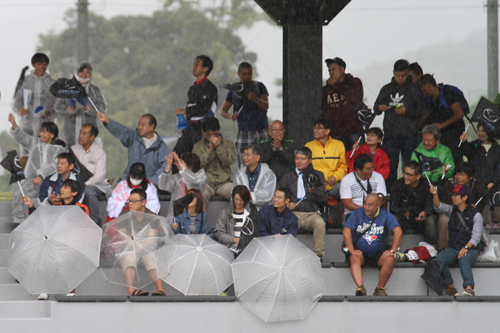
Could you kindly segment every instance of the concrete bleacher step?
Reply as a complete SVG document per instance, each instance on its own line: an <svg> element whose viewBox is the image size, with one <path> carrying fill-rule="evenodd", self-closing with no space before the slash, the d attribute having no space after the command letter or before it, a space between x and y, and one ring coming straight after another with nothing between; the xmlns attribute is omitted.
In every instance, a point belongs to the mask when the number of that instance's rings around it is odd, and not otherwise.
<svg viewBox="0 0 500 333"><path fill-rule="evenodd" d="M32 300L36 300L38 295L30 295L22 285L17 283L11 283L7 284L0 284L0 301L11 301Z"/></svg>
<svg viewBox="0 0 500 333"><path fill-rule="evenodd" d="M0 284L11 284L16 283L15 280L15 278L8 272L6 267L0 267Z"/></svg>
<svg viewBox="0 0 500 333"><path fill-rule="evenodd" d="M36 301L0 301L0 319L28 318L32 319L39 318L50 318L50 303L41 301Z"/></svg>

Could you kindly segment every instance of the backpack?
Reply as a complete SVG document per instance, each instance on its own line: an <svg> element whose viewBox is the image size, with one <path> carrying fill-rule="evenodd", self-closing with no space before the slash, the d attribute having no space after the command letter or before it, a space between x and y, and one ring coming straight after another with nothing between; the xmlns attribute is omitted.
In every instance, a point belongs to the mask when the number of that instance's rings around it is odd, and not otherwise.
<svg viewBox="0 0 500 333"><path fill-rule="evenodd" d="M446 85L442 83L440 83L439 85L438 83L439 92L438 96L440 104L445 107L449 109L451 107L444 97L443 91L444 87L449 87L459 96L459 100L463 110L465 118L466 117L470 122L468 115L470 113L470 109L468 103L465 98L463 92L457 87L450 85ZM431 97L428 97L426 101L427 105L430 109L431 101Z"/></svg>
<svg viewBox="0 0 500 333"><path fill-rule="evenodd" d="M333 197L327 197L321 210L321 215L325 221L326 225L326 229L337 229L342 228L342 219L344 212L344 207L342 201Z"/></svg>

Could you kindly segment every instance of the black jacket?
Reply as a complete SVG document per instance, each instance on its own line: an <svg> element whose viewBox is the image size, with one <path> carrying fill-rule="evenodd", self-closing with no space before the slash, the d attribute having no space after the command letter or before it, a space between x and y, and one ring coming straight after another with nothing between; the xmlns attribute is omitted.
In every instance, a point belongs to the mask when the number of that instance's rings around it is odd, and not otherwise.
<svg viewBox="0 0 500 333"><path fill-rule="evenodd" d="M428 110L423 93L419 87L411 82L409 77L403 85L398 85L393 78L390 83L382 87L376 100L374 106L374 112L379 115L384 113L384 119L383 124L385 138L391 138L402 139L407 138L417 133L418 129L418 118L427 114ZM402 104L406 109L406 113L402 115L396 114L395 109L396 104ZM387 105L391 107L390 110L383 112L379 110L379 105Z"/></svg>
<svg viewBox="0 0 500 333"><path fill-rule="evenodd" d="M272 143L274 139L270 138L269 139L261 141L260 146L262 150L260 161L262 163L266 163L272 171L273 171L277 178L277 183L279 183L284 175L289 172L293 170L295 166L295 159L294 152L297 148L292 140L287 140L283 139L281 143L282 150L273 151Z"/></svg>
<svg viewBox="0 0 500 333"><path fill-rule="evenodd" d="M447 204L453 204L451 198L451 193L447 190L453 190L457 184L455 176L447 180L444 186L438 186L438 192L440 201ZM473 178L470 185L471 191L471 204L475 204L482 196L484 196L487 191L486 184ZM482 212L486 204L487 200L481 200L479 204L475 207L480 212Z"/></svg>
<svg viewBox="0 0 500 333"><path fill-rule="evenodd" d="M391 207L391 212L401 218L405 212L410 212L409 218L412 219L419 215L423 210L428 215L433 213L432 195L429 191L429 186L425 177L421 177L418 184L414 189L406 185L403 178L399 179L392 185L390 195Z"/></svg>
<svg viewBox="0 0 500 333"><path fill-rule="evenodd" d="M300 202L295 210L301 212L316 212L323 203L326 197L325 181L323 173L316 170L315 171L321 185L315 186L311 193L307 193L307 188L306 179L304 179L304 187L306 190L306 195L305 199ZM289 189L292 195L291 202L297 203L297 184L298 176L295 170L284 175L279 185Z"/></svg>
<svg viewBox="0 0 500 333"><path fill-rule="evenodd" d="M205 79L202 83L198 85L194 84L189 90L187 96L186 115L186 119L189 120L194 117L203 117L207 115L211 110L215 116L217 110L218 96L218 91L216 86L209 80Z"/></svg>
<svg viewBox="0 0 500 333"><path fill-rule="evenodd" d="M479 139L472 142L463 142L461 146L463 153L476 168L475 178L482 182L486 185L492 182L494 183L500 180L500 146L494 140L491 147L487 153L484 147L482 147Z"/></svg>

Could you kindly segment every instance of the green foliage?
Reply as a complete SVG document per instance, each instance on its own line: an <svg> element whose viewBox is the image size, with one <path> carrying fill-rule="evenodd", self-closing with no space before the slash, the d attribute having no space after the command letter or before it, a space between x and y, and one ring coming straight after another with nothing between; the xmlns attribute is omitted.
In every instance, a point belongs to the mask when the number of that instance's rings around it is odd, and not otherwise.
<svg viewBox="0 0 500 333"><path fill-rule="evenodd" d="M214 62L214 69L208 78L217 85L237 80L237 65L242 61L256 62L256 55L250 52L246 52L241 40L233 31L239 27L247 26L263 17L255 11L255 2L248 0L221 0L213 2L216 6L200 6L198 2L192 2L180 0L166 0L163 9L156 12L150 17L142 16L120 16L108 19L93 13L89 13L89 60L93 66L92 83L100 88L108 103L108 116L134 129L140 116L145 113L152 113L158 120L157 132L162 136L169 136L181 132L176 127L175 107L185 107L187 91L193 82L192 67L195 57L200 54L208 54ZM59 34L52 33L40 36L39 50L48 53L51 59L50 70L55 77L71 77L79 62L87 59L77 59L77 16L75 10L69 10L66 14L67 29ZM127 151L116 138L112 137L108 131L100 124L100 135L103 139L108 158L107 178L120 177L127 163ZM234 140L237 129L230 121L219 117L223 133L229 138ZM219 94L219 110L222 105L227 91L220 89Z"/></svg>

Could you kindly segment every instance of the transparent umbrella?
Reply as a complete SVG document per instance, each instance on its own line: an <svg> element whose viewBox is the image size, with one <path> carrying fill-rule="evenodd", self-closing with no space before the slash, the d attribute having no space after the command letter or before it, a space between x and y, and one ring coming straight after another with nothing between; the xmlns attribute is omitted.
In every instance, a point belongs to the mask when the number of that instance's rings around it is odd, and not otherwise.
<svg viewBox="0 0 500 333"><path fill-rule="evenodd" d="M234 254L225 246L213 240L205 234L188 235L180 234L176 236L180 245L165 247L156 252L156 262L169 263L168 267L159 273L160 278L173 287L186 295L218 295L232 284L231 264L234 259Z"/></svg>
<svg viewBox="0 0 500 333"><path fill-rule="evenodd" d="M154 258L154 252L166 245L172 243L177 244L175 237L165 217L138 211L131 211L103 225L100 264L101 270L108 282L120 285L134 287L137 289L141 289L148 285L158 278L156 274L157 270L162 270ZM128 268L127 274L129 281L125 277L125 272Z"/></svg>
<svg viewBox="0 0 500 333"><path fill-rule="evenodd" d="M48 294L66 293L74 289L98 267L101 238L101 229L77 206L67 206L49 207L41 206L12 232L10 238L10 246L8 262L8 270L31 294L50 293Z"/></svg>
<svg viewBox="0 0 500 333"><path fill-rule="evenodd" d="M321 263L319 257L291 235L254 238L232 265L235 292L239 302L249 309L266 322L275 321L296 320L303 319L313 307L325 291L325 286L321 271Z"/></svg>

